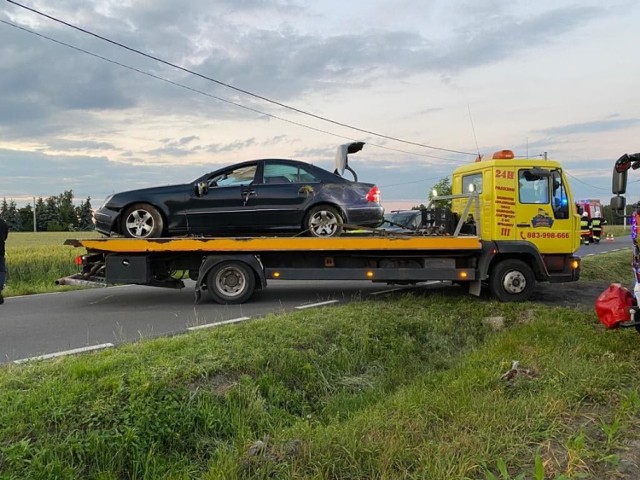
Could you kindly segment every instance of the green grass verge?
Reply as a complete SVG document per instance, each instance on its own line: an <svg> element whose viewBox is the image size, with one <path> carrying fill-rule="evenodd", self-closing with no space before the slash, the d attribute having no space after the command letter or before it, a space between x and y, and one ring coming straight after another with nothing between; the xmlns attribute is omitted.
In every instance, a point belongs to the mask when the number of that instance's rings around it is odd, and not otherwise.
<svg viewBox="0 0 640 480"><path fill-rule="evenodd" d="M604 332L592 314L565 309L544 309L532 304L502 304L466 298L408 296L388 301L358 302L343 306L287 314L167 339L147 340L90 355L0 368L0 475L4 478L55 479L178 478L229 479L304 478L427 478L431 479L542 478L611 478L621 463L623 444L635 435L640 408L637 336L633 331ZM500 378L516 359L526 370L508 382ZM497 315L504 317L506 328L495 332L482 320Z"/></svg>

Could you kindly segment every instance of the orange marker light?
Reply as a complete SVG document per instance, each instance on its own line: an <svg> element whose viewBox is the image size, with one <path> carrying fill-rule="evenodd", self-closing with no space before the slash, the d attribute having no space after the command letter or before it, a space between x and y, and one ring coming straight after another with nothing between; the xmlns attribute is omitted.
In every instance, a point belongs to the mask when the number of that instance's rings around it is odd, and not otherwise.
<svg viewBox="0 0 640 480"><path fill-rule="evenodd" d="M468 276L467 272L460 272L459 275L460 278L464 279L468 277Z"/></svg>
<svg viewBox="0 0 640 480"><path fill-rule="evenodd" d="M372 278L374 277L374 273L371 271L367 271L366 274L367 278Z"/></svg>
<svg viewBox="0 0 640 480"><path fill-rule="evenodd" d="M273 272L272 276L274 277L272 278L279 278L281 274L279 273L281 272Z"/></svg>
<svg viewBox="0 0 640 480"><path fill-rule="evenodd" d="M513 159L514 155L513 151L509 150L500 150L502 151L495 152L492 157L492 159Z"/></svg>

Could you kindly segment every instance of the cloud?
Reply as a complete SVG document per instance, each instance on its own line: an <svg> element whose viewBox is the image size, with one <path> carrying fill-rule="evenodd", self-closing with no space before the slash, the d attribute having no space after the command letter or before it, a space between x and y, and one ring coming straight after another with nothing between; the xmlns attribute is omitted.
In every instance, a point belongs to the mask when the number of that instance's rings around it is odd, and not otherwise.
<svg viewBox="0 0 640 480"><path fill-rule="evenodd" d="M462 0L423 2L396 0L373 2L301 2L286 0L155 1L31 0L29 5L114 40L218 80L309 111L402 138L428 137L438 144L461 142L461 115L452 115L466 102L459 97L480 98L491 107L473 106L478 121L491 115L489 143L520 143L531 134L536 134L527 148L532 153L562 148L568 153L578 134L628 131L638 127L629 93L634 71L616 77L616 89L623 98L595 106L599 90L611 86L614 60L601 69L602 61L618 55L620 64L634 52L624 52L624 41L606 47L608 38L592 37L596 26L612 37L621 31L633 46L632 16L637 13L637 2L619 0L603 6L594 0L517 1L489 0L481 2ZM70 187L79 195L98 197L114 191L193 179L220 162L277 154L278 149L331 170L337 141L276 121L110 63L0 23L0 144L1 192L36 191L48 196ZM5 3L0 6L0 18L159 77L269 113L309 124L309 119L136 54ZM423 199L425 186L413 180L445 176L457 162L455 157L424 160L408 153L371 151L353 159L362 179L386 185L389 196L416 194ZM588 76L594 90L583 93L566 72L570 70ZM576 49L583 45L590 58L567 68ZM348 137L354 134L313 121L315 127ZM548 95L575 90L580 103ZM501 116L495 114L498 100L512 100ZM368 142L404 149L399 145L367 137ZM597 120L583 121L581 107ZM555 69L557 57L568 61ZM538 105L532 97L544 94ZM593 59L592 50L602 48Z"/></svg>
<svg viewBox="0 0 640 480"><path fill-rule="evenodd" d="M554 127L547 129L540 130L540 133L551 135L570 135L608 132L626 129L636 126L640 124L640 118L611 118L613 119L598 120Z"/></svg>

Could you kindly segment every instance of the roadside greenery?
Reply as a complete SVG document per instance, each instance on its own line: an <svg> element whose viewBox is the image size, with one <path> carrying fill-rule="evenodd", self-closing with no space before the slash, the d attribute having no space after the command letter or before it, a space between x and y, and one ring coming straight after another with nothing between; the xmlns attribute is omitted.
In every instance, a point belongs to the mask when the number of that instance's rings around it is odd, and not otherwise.
<svg viewBox="0 0 640 480"><path fill-rule="evenodd" d="M64 245L64 240L72 238L80 239L93 238L99 238L99 234L95 232L40 232L36 233L18 232L11 232L7 240L6 247L7 279L3 296L12 296L55 291L61 291L70 287L56 287L54 281L61 277L77 273L78 268L74 263L74 258L85 251Z"/></svg>
<svg viewBox="0 0 640 480"><path fill-rule="evenodd" d="M37 232L70 231L91 231L95 229L92 208L89 197L77 206L74 205L74 195L72 190L68 190L56 196L51 196L45 199L39 196L33 207L30 203L23 207L19 208L14 200L7 201L6 196L0 203L0 215L7 223L11 231L22 232L34 232L34 218Z"/></svg>
<svg viewBox="0 0 640 480"><path fill-rule="evenodd" d="M301 311L174 337L142 341L99 353L0 368L0 478L59 479L173 478L232 479L301 478L557 479L568 478L639 478L640 471L633 467L636 451L624 447L637 440L640 415L639 337L635 331L604 331L592 311L542 307L533 303L505 304L466 297L452 289L447 293L418 293L327 308ZM601 274L629 276L629 251L584 258L583 273L588 279L600 264L609 265ZM520 366L504 378L516 359Z"/></svg>

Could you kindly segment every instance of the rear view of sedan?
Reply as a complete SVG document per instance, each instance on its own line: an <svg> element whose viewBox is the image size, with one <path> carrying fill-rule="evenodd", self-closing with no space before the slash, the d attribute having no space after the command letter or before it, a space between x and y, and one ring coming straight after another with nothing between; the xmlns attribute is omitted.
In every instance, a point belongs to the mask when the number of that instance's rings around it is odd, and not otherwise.
<svg viewBox="0 0 640 480"><path fill-rule="evenodd" d="M110 196L95 214L96 229L106 235L116 234L134 238L152 238L188 235L246 235L266 233L302 233L317 237L331 237L341 234L344 224L372 227L378 227L383 219L383 209L380 203L380 190L376 185L349 180L321 168L301 161L282 159L262 159L237 164L212 172L186 184L150 188L119 193Z"/></svg>

